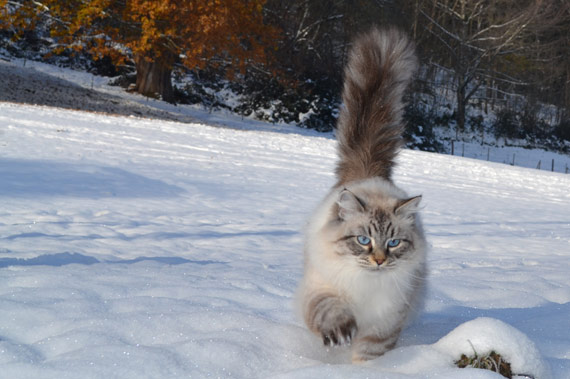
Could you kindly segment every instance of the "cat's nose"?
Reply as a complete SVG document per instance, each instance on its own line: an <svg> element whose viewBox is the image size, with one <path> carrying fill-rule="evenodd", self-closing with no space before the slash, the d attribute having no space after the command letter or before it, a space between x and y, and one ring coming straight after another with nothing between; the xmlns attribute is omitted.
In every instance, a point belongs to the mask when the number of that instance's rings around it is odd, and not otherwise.
<svg viewBox="0 0 570 379"><path fill-rule="evenodd" d="M386 259L387 258L383 255L377 255L373 257L373 260L379 265L381 265Z"/></svg>

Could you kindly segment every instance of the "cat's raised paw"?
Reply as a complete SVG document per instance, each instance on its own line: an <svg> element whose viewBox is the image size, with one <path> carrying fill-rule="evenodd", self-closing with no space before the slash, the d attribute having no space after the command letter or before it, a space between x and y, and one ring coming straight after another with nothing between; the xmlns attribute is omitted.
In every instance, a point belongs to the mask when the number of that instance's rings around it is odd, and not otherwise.
<svg viewBox="0 0 570 379"><path fill-rule="evenodd" d="M357 327L356 322L353 318L349 318L338 324L336 327L325 330L322 330L322 334L323 342L325 346L334 346L346 344L350 344L357 331Z"/></svg>

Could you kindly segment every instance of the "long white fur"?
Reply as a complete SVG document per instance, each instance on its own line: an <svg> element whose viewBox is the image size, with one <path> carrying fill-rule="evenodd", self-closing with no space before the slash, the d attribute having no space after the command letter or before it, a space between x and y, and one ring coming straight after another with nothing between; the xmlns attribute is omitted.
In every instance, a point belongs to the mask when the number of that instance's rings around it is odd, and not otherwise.
<svg viewBox="0 0 570 379"><path fill-rule="evenodd" d="M391 182L391 168L400 145L402 129L401 116L403 107L402 96L417 65L413 47L405 35L394 29L382 30L374 29L355 42L345 73L345 83L343 98L345 105L338 122L339 162L337 169L338 182L315 210L306 228L304 274L297 297L309 327L318 333L322 332L326 343L331 325L336 323L334 315L343 307L347 307L355 320L357 329L353 346L353 361L361 361L382 354L394 344L406 320L422 297L422 282L425 275L426 245L421 224L414 201L410 210L406 205L406 212L411 212L412 217L398 218L399 226L413 234L413 245L406 255L384 265L364 268L354 255L337 250L342 248L338 241L347 235L339 232L339 221L345 212L352 213L353 209L346 209L340 204L342 191L346 189L365 202L370 201L372 208L390 213L408 199L407 194ZM331 310L315 304L315 299L323 299L323 295L334 300ZM346 329L335 337L342 343L346 337ZM319 329L318 323L326 323L326 330Z"/></svg>
<svg viewBox="0 0 570 379"><path fill-rule="evenodd" d="M413 308L418 306L419 296L405 296L400 292L400 296L394 296L394 291L399 291L410 285L416 272L425 270L425 241L422 237L416 241L417 253L412 261L402 261L393 269L381 273L362 269L351 256L336 254L332 236L326 236L325 226L330 218L330 213L342 190L347 189L353 192L367 192L382 193L391 198L400 199L408 198L406 193L391 183L381 178L372 178L361 181L349 183L348 186L333 188L313 213L306 230L305 255L305 272L299 296L307 300L311 291L323 291L326 287L337 293L352 305L360 333L366 336L367 332L386 334L393 330L395 326L401 322L402 315L396 310L408 307Z"/></svg>

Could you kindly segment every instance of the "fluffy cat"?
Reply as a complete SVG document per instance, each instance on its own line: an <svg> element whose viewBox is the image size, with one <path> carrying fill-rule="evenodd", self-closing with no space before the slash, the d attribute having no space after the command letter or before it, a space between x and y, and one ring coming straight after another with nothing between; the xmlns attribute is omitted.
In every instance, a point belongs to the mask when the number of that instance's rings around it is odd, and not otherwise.
<svg viewBox="0 0 570 379"><path fill-rule="evenodd" d="M298 293L303 316L309 329L321 336L325 345L351 344L352 361L359 362L378 357L394 347L408 316L420 300L426 271L425 266L426 243L418 213L418 207L421 197L409 197L392 182L391 176L394 160L401 146L403 126L401 119L403 109L402 96L417 67L417 61L412 42L397 29L374 29L354 41L345 71L343 103L337 127L338 151L339 159L336 170L338 181L312 215L306 230L304 274Z"/></svg>

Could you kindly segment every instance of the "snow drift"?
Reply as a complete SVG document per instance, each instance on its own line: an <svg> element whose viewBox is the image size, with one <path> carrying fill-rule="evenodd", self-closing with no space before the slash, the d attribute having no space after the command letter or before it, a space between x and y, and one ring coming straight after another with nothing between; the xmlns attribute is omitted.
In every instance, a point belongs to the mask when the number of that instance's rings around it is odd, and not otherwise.
<svg viewBox="0 0 570 379"><path fill-rule="evenodd" d="M10 378L273 377L497 378L497 374L475 369L453 368L452 361L460 352L473 353L469 340L480 353L492 346L510 358L514 367L542 378L570 378L570 177L566 175L421 152L402 151L395 174L399 184L424 194L423 217L430 245L428 294L424 312L403 332L397 348L379 359L357 366L349 364L342 349L326 349L294 316L292 300L302 270L302 230L305 220L334 180L335 142L332 138L283 126L272 132L254 122L226 119L226 123L245 130L68 111L52 108L0 103L0 376Z"/></svg>

